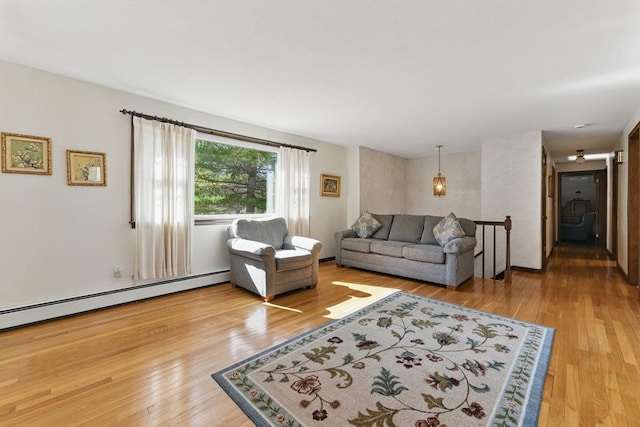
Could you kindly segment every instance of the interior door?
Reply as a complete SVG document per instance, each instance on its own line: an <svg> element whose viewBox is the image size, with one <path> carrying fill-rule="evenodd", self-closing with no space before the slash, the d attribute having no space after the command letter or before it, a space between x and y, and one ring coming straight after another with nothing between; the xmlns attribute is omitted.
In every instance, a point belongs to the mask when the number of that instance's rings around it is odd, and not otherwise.
<svg viewBox="0 0 640 427"><path fill-rule="evenodd" d="M546 150L542 146L542 158L541 173L542 181L541 186L542 190L541 211L541 220L542 258L541 268L544 269L547 263L547 218L548 220L547 211L547 162L548 162Z"/></svg>
<svg viewBox="0 0 640 427"><path fill-rule="evenodd" d="M607 235L607 177L606 170L600 170L595 172L594 178L597 186L596 210L597 214L596 231L596 245L602 247L606 247Z"/></svg>
<svg viewBox="0 0 640 427"><path fill-rule="evenodd" d="M627 232L628 252L628 276L631 284L638 284L639 279L640 263L639 249L640 239L640 123L638 123L629 135L628 140L628 147L629 151L628 158L628 181L627 192L628 196L627 205L627 214L628 228Z"/></svg>
<svg viewBox="0 0 640 427"><path fill-rule="evenodd" d="M607 214L606 205L606 170L585 170L587 171L563 172L558 173L558 192L559 240L568 243L586 245L606 245L606 218ZM567 229L567 233L571 233L570 227L566 227L562 224L578 224L584 212L596 211L596 219L591 232L591 237L585 240L577 240L571 237L563 235L563 230Z"/></svg>

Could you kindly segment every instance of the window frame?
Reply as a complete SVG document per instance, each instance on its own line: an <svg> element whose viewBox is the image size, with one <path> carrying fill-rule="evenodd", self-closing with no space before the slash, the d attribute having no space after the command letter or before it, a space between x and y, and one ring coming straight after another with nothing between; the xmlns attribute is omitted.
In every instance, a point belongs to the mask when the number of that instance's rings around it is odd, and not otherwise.
<svg viewBox="0 0 640 427"><path fill-rule="evenodd" d="M202 140L214 143L241 147L259 151L264 151L276 154L276 164L279 160L279 148L275 147L248 142L233 139L199 132L197 131L196 140ZM234 220L238 218L271 218L277 216L275 212L270 213L252 214L219 214L199 215L194 213L194 225L213 225L217 224L224 225L229 224ZM194 167L193 172L195 176L195 155L194 158ZM195 178L193 192L195 193ZM195 206L195 198L194 200L194 208Z"/></svg>

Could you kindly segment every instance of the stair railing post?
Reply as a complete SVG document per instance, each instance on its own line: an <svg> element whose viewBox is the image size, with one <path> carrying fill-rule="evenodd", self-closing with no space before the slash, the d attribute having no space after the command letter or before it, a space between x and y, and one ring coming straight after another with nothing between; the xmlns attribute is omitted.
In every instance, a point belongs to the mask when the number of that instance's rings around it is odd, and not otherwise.
<svg viewBox="0 0 640 427"><path fill-rule="evenodd" d="M511 265L510 256L510 234L512 227L512 222L510 216L506 216L504 224L506 232L506 262L505 279L505 283L510 284L512 283Z"/></svg>

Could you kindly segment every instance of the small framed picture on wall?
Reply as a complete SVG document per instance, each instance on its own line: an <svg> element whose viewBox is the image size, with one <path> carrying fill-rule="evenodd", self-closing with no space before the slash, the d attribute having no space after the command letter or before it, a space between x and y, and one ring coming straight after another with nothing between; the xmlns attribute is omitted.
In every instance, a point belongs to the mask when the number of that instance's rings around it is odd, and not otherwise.
<svg viewBox="0 0 640 427"><path fill-rule="evenodd" d="M51 138L11 133L1 132L2 156L2 172L7 173L33 174L40 175L52 175L51 160Z"/></svg>
<svg viewBox="0 0 640 427"><path fill-rule="evenodd" d="M106 153L82 151L67 150L67 173L68 185L89 186L106 186Z"/></svg>
<svg viewBox="0 0 640 427"><path fill-rule="evenodd" d="M341 180L340 176L321 174L321 196L338 197L340 196L340 192Z"/></svg>

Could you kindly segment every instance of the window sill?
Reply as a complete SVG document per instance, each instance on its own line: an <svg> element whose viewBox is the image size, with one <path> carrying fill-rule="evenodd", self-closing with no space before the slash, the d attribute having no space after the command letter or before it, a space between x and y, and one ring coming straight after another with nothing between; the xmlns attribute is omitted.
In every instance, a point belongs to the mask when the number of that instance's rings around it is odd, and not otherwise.
<svg viewBox="0 0 640 427"><path fill-rule="evenodd" d="M235 219L242 218L258 219L261 218L273 218L276 216L273 214L255 214L253 215L217 215L205 216L207 215L196 216L194 223L194 225L198 226L203 225L230 225Z"/></svg>

